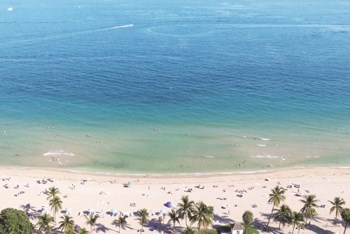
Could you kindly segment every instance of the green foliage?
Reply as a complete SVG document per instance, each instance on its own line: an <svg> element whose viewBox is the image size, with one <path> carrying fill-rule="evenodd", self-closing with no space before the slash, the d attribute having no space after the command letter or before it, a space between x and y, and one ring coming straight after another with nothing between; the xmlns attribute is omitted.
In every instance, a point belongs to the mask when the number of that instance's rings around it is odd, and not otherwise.
<svg viewBox="0 0 350 234"><path fill-rule="evenodd" d="M213 229L202 229L204 230L200 230L199 229L198 234L218 234L217 230Z"/></svg>
<svg viewBox="0 0 350 234"><path fill-rule="evenodd" d="M253 227L251 226L249 226L245 228L244 233L245 234L259 234L259 231Z"/></svg>
<svg viewBox="0 0 350 234"><path fill-rule="evenodd" d="M337 219L343 208L343 207L346 203L343 198L337 197L335 197L333 201L328 201L330 202L332 206L330 210L330 214L334 211L335 211L335 215L336 219Z"/></svg>
<svg viewBox="0 0 350 234"><path fill-rule="evenodd" d="M73 228L74 226L74 221L71 216L67 215L65 215L61 217L61 221L59 223L59 227L58 227L60 230L65 232L65 233L69 232L75 228Z"/></svg>
<svg viewBox="0 0 350 234"><path fill-rule="evenodd" d="M3 210L2 210L0 214L0 233L13 233L30 234L32 233L33 227L29 220L28 216L23 211L11 208L7 208Z"/></svg>
<svg viewBox="0 0 350 234"><path fill-rule="evenodd" d="M250 211L245 211L243 215L242 216L242 221L243 219L244 226L248 226L252 224L254 219L253 213Z"/></svg>
<svg viewBox="0 0 350 234"><path fill-rule="evenodd" d="M90 231L91 233L96 224L99 217L97 214L91 214L87 216L86 217L86 224L90 226Z"/></svg>
<svg viewBox="0 0 350 234"><path fill-rule="evenodd" d="M149 215L148 210L144 208L144 209L139 210L139 219L141 226L144 226L145 223L148 222Z"/></svg>
<svg viewBox="0 0 350 234"><path fill-rule="evenodd" d="M58 195L59 193L60 195L60 193L59 189L54 186L52 187L50 187L47 194L48 194L47 200L49 200Z"/></svg>
<svg viewBox="0 0 350 234"><path fill-rule="evenodd" d="M196 230L192 229L194 228L188 227L181 233L184 234L197 234Z"/></svg>
<svg viewBox="0 0 350 234"><path fill-rule="evenodd" d="M342 209L341 214L341 216L345 224L344 233L345 234L346 230L348 226L349 224L350 226L350 209L348 208L344 208L346 209Z"/></svg>
<svg viewBox="0 0 350 234"><path fill-rule="evenodd" d="M197 227L199 231L203 226L206 230L211 223L212 225L213 214L214 216L214 210L212 206L208 206L202 202L197 202L192 213L192 215L190 218L191 223L193 223L197 222Z"/></svg>
<svg viewBox="0 0 350 234"><path fill-rule="evenodd" d="M269 197L268 202L273 204L270 217L269 216L268 222L266 226L268 227L270 222L270 220L272 216L273 210L276 208L274 207L279 207L280 203L284 201L286 198L284 192L285 194L285 189L279 186L276 186L276 187L272 189L270 195L269 193Z"/></svg>
<svg viewBox="0 0 350 234"><path fill-rule="evenodd" d="M224 226L220 226L216 227L217 232L220 233L230 233L232 228L231 225L228 225Z"/></svg>
<svg viewBox="0 0 350 234"><path fill-rule="evenodd" d="M173 228L175 228L176 223L180 224L180 218L178 214L178 212L177 212L173 209L168 213L169 219L168 224L172 224Z"/></svg>
<svg viewBox="0 0 350 234"><path fill-rule="evenodd" d="M279 228L281 227L281 223L283 225L291 223L292 219L292 215L293 215L292 211L289 207L288 205L283 204L276 212L274 216L277 221L279 221Z"/></svg>
<svg viewBox="0 0 350 234"><path fill-rule="evenodd" d="M304 219L304 217L302 213L293 211L292 214L291 218L291 222L293 226L292 231L293 234L296 226L299 230L301 229L305 226Z"/></svg>
<svg viewBox="0 0 350 234"><path fill-rule="evenodd" d="M59 210L62 209L62 201L56 194L55 197L54 195L50 201L49 200L49 205L50 205L52 212L53 210L53 215L55 223L56 223L56 215Z"/></svg>
<svg viewBox="0 0 350 234"><path fill-rule="evenodd" d="M78 233L79 234L89 234L89 231L85 228L79 228Z"/></svg>
<svg viewBox="0 0 350 234"><path fill-rule="evenodd" d="M300 210L302 214L303 214L306 219L306 224L308 220L314 219L317 215L316 209L314 208L318 207L317 203L318 201L315 195L307 195L302 198L304 199L301 199L301 202L305 204L304 205L301 210Z"/></svg>
<svg viewBox="0 0 350 234"><path fill-rule="evenodd" d="M44 231L49 234L53 233L52 232L51 222L52 224L54 221L53 217L51 217L48 213L44 213L43 215L38 217L38 223L37 221L38 230L39 232Z"/></svg>
<svg viewBox="0 0 350 234"><path fill-rule="evenodd" d="M193 213L195 203L192 201L190 201L188 196L182 196L181 201L178 205L177 213L178 213L180 218L185 220L186 227L188 227L188 223L187 221L190 216L191 218L192 211Z"/></svg>
<svg viewBox="0 0 350 234"><path fill-rule="evenodd" d="M127 224L127 220L126 220L128 216L123 214L120 214L117 220L116 218L112 223L113 224L119 227L119 234L122 227L124 230Z"/></svg>
<svg viewBox="0 0 350 234"><path fill-rule="evenodd" d="M273 203L273 207L277 207L279 206L281 202L283 202L286 198L284 194L285 193L285 189L279 186L276 186L276 187L272 189L270 195L269 193L269 197L268 201L269 203Z"/></svg>

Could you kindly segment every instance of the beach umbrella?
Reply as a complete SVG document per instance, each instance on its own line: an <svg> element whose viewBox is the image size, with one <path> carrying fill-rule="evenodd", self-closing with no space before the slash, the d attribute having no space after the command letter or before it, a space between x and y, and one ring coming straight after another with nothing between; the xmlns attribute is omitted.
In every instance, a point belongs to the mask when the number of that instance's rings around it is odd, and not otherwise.
<svg viewBox="0 0 350 234"><path fill-rule="evenodd" d="M89 208L87 211L89 215L92 214L96 213L95 212L94 210Z"/></svg>
<svg viewBox="0 0 350 234"><path fill-rule="evenodd" d="M163 204L163 205L168 208L172 208L173 206L171 202L169 201Z"/></svg>

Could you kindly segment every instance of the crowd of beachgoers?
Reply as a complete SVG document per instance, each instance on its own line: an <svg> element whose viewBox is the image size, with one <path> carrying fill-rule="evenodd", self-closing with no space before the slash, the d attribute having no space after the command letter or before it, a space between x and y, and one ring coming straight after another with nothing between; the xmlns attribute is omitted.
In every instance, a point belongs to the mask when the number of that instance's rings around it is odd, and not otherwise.
<svg viewBox="0 0 350 234"><path fill-rule="evenodd" d="M151 233L187 233L192 230L228 227L235 223L252 226L260 232L287 233L342 233L346 227L346 207L350 207L350 184L350 168L301 168L258 173L231 174L173 175L109 175L28 168L2 168L0 175L3 201L0 205L1 210L9 207L25 211L31 222L39 233L47 233L47 228L51 227L53 233L69 233L66 223L72 226L72 233L98 233L134 233L138 232ZM186 213L181 208L186 202L190 204L190 210ZM249 210L252 221L247 221L243 216Z"/></svg>

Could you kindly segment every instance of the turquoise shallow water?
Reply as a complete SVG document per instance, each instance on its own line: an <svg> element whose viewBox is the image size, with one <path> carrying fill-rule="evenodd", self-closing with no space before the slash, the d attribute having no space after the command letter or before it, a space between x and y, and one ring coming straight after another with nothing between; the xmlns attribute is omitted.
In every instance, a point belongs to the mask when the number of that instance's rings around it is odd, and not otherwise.
<svg viewBox="0 0 350 234"><path fill-rule="evenodd" d="M101 171L162 173L169 172L207 172L253 170L264 168L309 165L349 165L350 137L350 19L348 15L350 4L344 1L190 1L100 1L24 1L0 1L0 161L2 165L49 166Z"/></svg>

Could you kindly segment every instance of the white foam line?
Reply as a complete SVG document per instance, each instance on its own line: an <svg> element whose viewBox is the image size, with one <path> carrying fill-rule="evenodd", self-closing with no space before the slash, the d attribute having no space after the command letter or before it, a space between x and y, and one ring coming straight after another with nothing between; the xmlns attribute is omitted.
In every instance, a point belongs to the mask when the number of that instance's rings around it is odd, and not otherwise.
<svg viewBox="0 0 350 234"><path fill-rule="evenodd" d="M36 38L28 39L13 41L6 43L2 43L5 44L14 44L29 43L33 43L41 41L58 39L65 38L71 36L79 35L90 34L98 32L107 31L111 30L118 29L133 27L135 25L131 24L127 24L125 25L115 26L113 27L103 28L91 30L82 31L67 33L49 36L40 37Z"/></svg>
<svg viewBox="0 0 350 234"><path fill-rule="evenodd" d="M59 150L55 151L49 151L43 154L43 156L51 156L49 157L54 156L75 156L75 154L68 152L66 152L62 150Z"/></svg>
<svg viewBox="0 0 350 234"><path fill-rule="evenodd" d="M223 26L233 27L238 28L325 28L344 27L350 27L350 25L346 24L342 25L343 24L224 24Z"/></svg>
<svg viewBox="0 0 350 234"><path fill-rule="evenodd" d="M124 25L112 27L112 29L125 28L133 27L135 25L131 24L126 24L128 25Z"/></svg>
<svg viewBox="0 0 350 234"><path fill-rule="evenodd" d="M161 174L153 173L124 173L126 174L121 173L107 172L103 172L91 170L84 170L64 169L60 169L58 170L66 171L71 173L80 174L85 174L90 175L88 174L107 175L111 176L132 177L152 177L154 178L167 176L171 177L184 176L184 177L191 176L199 177L206 176L218 176L229 175L250 174L254 174L267 173L273 171L271 170L261 170L249 171L227 172L208 172L186 173L175 173L165 174L159 173Z"/></svg>

